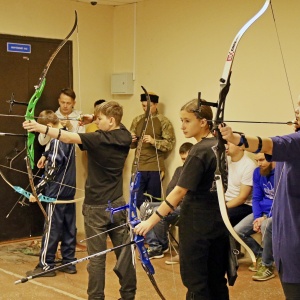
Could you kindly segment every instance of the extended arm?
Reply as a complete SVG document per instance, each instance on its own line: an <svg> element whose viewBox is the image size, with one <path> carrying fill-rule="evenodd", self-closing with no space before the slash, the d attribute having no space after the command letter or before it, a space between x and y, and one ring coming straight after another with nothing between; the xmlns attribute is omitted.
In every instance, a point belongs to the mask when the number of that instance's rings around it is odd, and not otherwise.
<svg viewBox="0 0 300 300"><path fill-rule="evenodd" d="M240 143L241 139L241 135L237 133L233 133L232 128L228 126L223 127L222 125L218 125L223 138L224 139L229 142L234 143L232 144L237 145ZM258 137L254 136L247 136L248 135L245 136L249 146L246 148L243 144L244 149L249 152L256 152L259 148L259 141ZM262 146L260 151L258 152L269 154L271 155L273 150L273 142L271 138L261 138L262 140Z"/></svg>
<svg viewBox="0 0 300 300"><path fill-rule="evenodd" d="M65 131L60 129L49 127L45 125L40 124L33 120L29 120L31 121L27 121L23 122L23 128L27 130L29 132L36 132L43 133L45 134L47 130L47 134L49 137L57 139L65 143L72 144L82 144L81 138L80 138L79 134ZM48 132L47 129L47 127L48 128Z"/></svg>
<svg viewBox="0 0 300 300"><path fill-rule="evenodd" d="M148 220L144 221L143 221L138 225L135 228L135 233L139 235L143 235L145 236L161 219L157 213L154 213ZM167 197L166 199L175 209L179 203L185 195L187 193L187 189L178 186L177 185ZM156 211L163 217L169 214L172 210L168 204L164 201L163 201Z"/></svg>

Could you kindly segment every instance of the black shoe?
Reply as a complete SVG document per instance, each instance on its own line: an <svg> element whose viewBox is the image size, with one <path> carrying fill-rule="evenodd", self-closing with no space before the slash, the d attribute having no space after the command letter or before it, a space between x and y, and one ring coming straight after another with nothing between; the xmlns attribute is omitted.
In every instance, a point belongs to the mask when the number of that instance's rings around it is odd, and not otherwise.
<svg viewBox="0 0 300 300"><path fill-rule="evenodd" d="M34 270L30 271L27 271L26 274L27 277L39 274L44 272L47 270L45 270L41 267L37 266ZM55 271L51 271L49 272L41 275L38 277L52 277L56 276L56 272ZM49 271L48 269L47 271Z"/></svg>
<svg viewBox="0 0 300 300"><path fill-rule="evenodd" d="M162 250L152 249L153 248L149 248L147 249L148 255L148 256L150 260L154 258L163 258L164 256L164 254Z"/></svg>
<svg viewBox="0 0 300 300"><path fill-rule="evenodd" d="M76 274L77 272L76 267L74 266L70 266L63 268L58 270L58 271L63 272L69 274Z"/></svg>

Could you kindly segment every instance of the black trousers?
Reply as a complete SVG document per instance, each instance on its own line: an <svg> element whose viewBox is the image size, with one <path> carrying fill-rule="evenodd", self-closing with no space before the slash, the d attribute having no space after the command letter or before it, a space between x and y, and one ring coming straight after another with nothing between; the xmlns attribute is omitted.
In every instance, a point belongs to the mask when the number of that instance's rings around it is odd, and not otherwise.
<svg viewBox="0 0 300 300"><path fill-rule="evenodd" d="M227 210L228 212L229 219L233 227L236 225L247 216L253 212L252 210L252 206L246 204L242 204L242 205L236 207L230 208Z"/></svg>
<svg viewBox="0 0 300 300"><path fill-rule="evenodd" d="M48 216L51 221L49 224L48 230L45 232L42 238L42 243L40 255L40 259L39 266L45 269L52 268L55 266L55 258L59 242L61 242L61 253L63 261L62 263L65 264L76 260L75 256L76 240L76 208L75 203L65 204L56 204L48 203L46 207L47 212Z"/></svg>
<svg viewBox="0 0 300 300"><path fill-rule="evenodd" d="M217 204L212 206L208 202L208 206L204 203L190 203L183 201L181 209L179 233L180 243L180 270L183 283L188 289L186 299L207 300L228 300L229 296L227 282L225 275L227 267L227 253L229 245L229 240L227 230L221 218L221 215Z"/></svg>
<svg viewBox="0 0 300 300"><path fill-rule="evenodd" d="M280 264L279 273L280 279L284 292L286 299L287 300L300 300L300 283L286 283L282 281L283 273L284 272L282 264Z"/></svg>
<svg viewBox="0 0 300 300"><path fill-rule="evenodd" d="M161 187L160 172L158 171L140 171L140 183L137 195L137 207L140 208L140 207L145 200L147 198L142 194L147 193L155 197L160 198L161 196ZM153 201L155 201L154 198Z"/></svg>

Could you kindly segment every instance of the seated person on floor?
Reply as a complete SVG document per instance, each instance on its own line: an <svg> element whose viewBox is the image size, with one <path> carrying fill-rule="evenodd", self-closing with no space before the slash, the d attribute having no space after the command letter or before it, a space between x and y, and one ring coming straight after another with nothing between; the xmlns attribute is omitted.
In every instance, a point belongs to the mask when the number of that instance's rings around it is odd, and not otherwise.
<svg viewBox="0 0 300 300"><path fill-rule="evenodd" d="M229 158L228 161L228 185L227 190L225 194L226 205L228 209L228 215L232 226L234 226L240 222L245 217L252 213L251 200L251 195L253 182L252 178L254 170L256 166L255 162L244 153L244 149L233 144L228 142L226 146L226 153Z"/></svg>
<svg viewBox="0 0 300 300"><path fill-rule="evenodd" d="M149 259L156 258L160 258L164 257L164 253L169 250L169 242L167 232L170 224L179 216L180 212L180 205L175 210L169 214L166 218L155 225L152 230L149 231L146 236L145 241L148 245L148 253ZM150 217L155 211L161 203L159 202L145 202L141 205L140 210L142 219ZM182 170L182 165L175 170L175 171L171 180L168 185L166 193L168 195L173 189L176 185L179 178ZM179 150L179 153L183 163L188 155L189 152L193 145L194 144L186 142L182 144ZM150 211L150 215L146 212Z"/></svg>
<svg viewBox="0 0 300 300"><path fill-rule="evenodd" d="M271 212L274 196L274 182L275 162L267 162L263 153L259 153L255 155L258 165L253 174L253 190L252 205L253 213L252 213L246 217L234 227L235 230L238 234L253 251L257 258L256 267L252 264L249 268L250 271L257 272L252 278L254 280L263 281L275 277L273 264L274 262L272 248L272 219ZM261 246L251 235L257 232L262 232L263 249Z"/></svg>

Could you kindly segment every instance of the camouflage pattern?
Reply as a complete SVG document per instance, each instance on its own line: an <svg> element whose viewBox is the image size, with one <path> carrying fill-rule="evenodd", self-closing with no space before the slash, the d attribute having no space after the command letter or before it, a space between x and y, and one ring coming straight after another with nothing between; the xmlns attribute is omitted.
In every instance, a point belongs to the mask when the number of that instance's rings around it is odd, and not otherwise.
<svg viewBox="0 0 300 300"><path fill-rule="evenodd" d="M150 136L156 140L154 146L149 143L143 143L139 163L139 171L165 171L164 158L165 154L173 149L175 142L175 138L174 129L169 119L162 115L157 112L150 118L146 129L145 134ZM145 113L136 117L133 121L130 128L130 132L136 134L137 137L140 138L143 126L145 119ZM131 148L137 148L137 142L131 144Z"/></svg>

